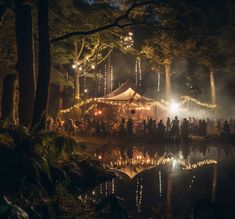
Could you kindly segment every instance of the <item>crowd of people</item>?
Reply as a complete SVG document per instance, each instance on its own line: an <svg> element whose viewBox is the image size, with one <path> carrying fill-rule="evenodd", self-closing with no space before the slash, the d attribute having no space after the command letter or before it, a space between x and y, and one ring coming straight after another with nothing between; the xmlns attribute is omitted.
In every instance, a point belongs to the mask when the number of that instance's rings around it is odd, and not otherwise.
<svg viewBox="0 0 235 219"><path fill-rule="evenodd" d="M102 119L95 119L91 118L74 120L70 119L65 120L60 118L52 119L54 118L48 118L47 123L47 128L49 131L53 131L70 136L86 135L93 136L105 136L109 135L114 136L127 136L135 135L140 136L147 135L152 136L156 136L160 138L168 137L172 139L188 138L189 135L201 136L205 136L208 134L218 134L222 133L227 134L231 133L235 131L235 120L232 119L228 120L220 119L216 120L206 119L184 118L181 120L176 116L172 120L168 117L165 121L161 120L158 121L152 118L141 120L134 120L130 118L126 119L122 118L119 120L110 121L106 121Z"/></svg>

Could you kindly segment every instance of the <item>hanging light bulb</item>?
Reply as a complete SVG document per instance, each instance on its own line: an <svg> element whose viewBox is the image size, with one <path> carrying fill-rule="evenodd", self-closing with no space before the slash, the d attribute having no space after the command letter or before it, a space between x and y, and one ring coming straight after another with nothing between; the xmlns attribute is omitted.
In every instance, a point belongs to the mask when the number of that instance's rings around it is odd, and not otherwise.
<svg viewBox="0 0 235 219"><path fill-rule="evenodd" d="M92 64L91 67L91 69L95 69L95 64Z"/></svg>

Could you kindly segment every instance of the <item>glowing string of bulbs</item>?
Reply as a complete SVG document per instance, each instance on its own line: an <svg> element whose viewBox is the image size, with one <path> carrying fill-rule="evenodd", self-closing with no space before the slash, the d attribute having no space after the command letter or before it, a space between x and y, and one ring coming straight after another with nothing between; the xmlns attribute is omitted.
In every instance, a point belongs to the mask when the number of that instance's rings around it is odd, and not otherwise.
<svg viewBox="0 0 235 219"><path fill-rule="evenodd" d="M195 103L201 106L206 107L212 109L216 108L217 106L218 105L214 104L203 103L194 98L187 96L182 96L181 98L187 101L190 101Z"/></svg>

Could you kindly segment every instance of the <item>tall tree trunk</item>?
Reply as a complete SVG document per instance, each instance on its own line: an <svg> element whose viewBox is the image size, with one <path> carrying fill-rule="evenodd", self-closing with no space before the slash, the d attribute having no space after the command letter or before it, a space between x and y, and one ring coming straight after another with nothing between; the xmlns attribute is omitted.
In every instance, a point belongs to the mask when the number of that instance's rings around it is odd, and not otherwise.
<svg viewBox="0 0 235 219"><path fill-rule="evenodd" d="M211 97L211 102L212 104L216 104L216 93L215 82L215 78L214 71L212 68L210 71L210 83Z"/></svg>
<svg viewBox="0 0 235 219"><path fill-rule="evenodd" d="M36 96L35 99L33 117L32 124L31 128L35 130L36 131L47 128L46 127L46 120L47 108L49 88L50 76L50 42L48 22L48 0L39 0L38 3L38 28L39 38L38 43L39 41L39 66L37 84Z"/></svg>
<svg viewBox="0 0 235 219"><path fill-rule="evenodd" d="M171 63L170 59L166 59L164 63L165 69L165 91L166 99L169 100L171 96L171 74L170 76L171 72Z"/></svg>
<svg viewBox="0 0 235 219"><path fill-rule="evenodd" d="M107 92L108 94L111 93L111 56L109 56L107 62Z"/></svg>
<svg viewBox="0 0 235 219"><path fill-rule="evenodd" d="M56 117L60 116L60 111L63 107L63 101L62 96L63 90L63 86L60 84L51 83L49 87L49 95L48 108L48 112L51 116Z"/></svg>
<svg viewBox="0 0 235 219"><path fill-rule="evenodd" d="M23 125L27 127L30 125L32 117L34 98L35 92L33 58L32 32L32 17L31 12L32 8L31 4L29 4L27 0L15 0L15 24L16 32L17 54L17 61L16 68L18 72L19 78L19 109L18 107L19 113L19 124Z"/></svg>
<svg viewBox="0 0 235 219"><path fill-rule="evenodd" d="M75 71L75 79L74 77L75 81L75 99L80 99L80 71L81 70L77 69Z"/></svg>
<svg viewBox="0 0 235 219"><path fill-rule="evenodd" d="M12 119L14 122L15 118L15 107L16 89L17 75L15 74L11 74L6 76L3 83L2 102L2 114L1 118L4 119Z"/></svg>

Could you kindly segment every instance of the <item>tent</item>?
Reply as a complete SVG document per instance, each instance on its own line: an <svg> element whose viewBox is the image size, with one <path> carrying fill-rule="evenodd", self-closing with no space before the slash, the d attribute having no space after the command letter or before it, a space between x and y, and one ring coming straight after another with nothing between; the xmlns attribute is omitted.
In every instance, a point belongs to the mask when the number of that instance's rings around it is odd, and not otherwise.
<svg viewBox="0 0 235 219"><path fill-rule="evenodd" d="M138 93L135 88L131 83L127 81L118 88L109 94L103 97L98 98L102 103L103 101L107 103L110 102L117 102L128 103L143 104L154 103L154 100L146 97Z"/></svg>

